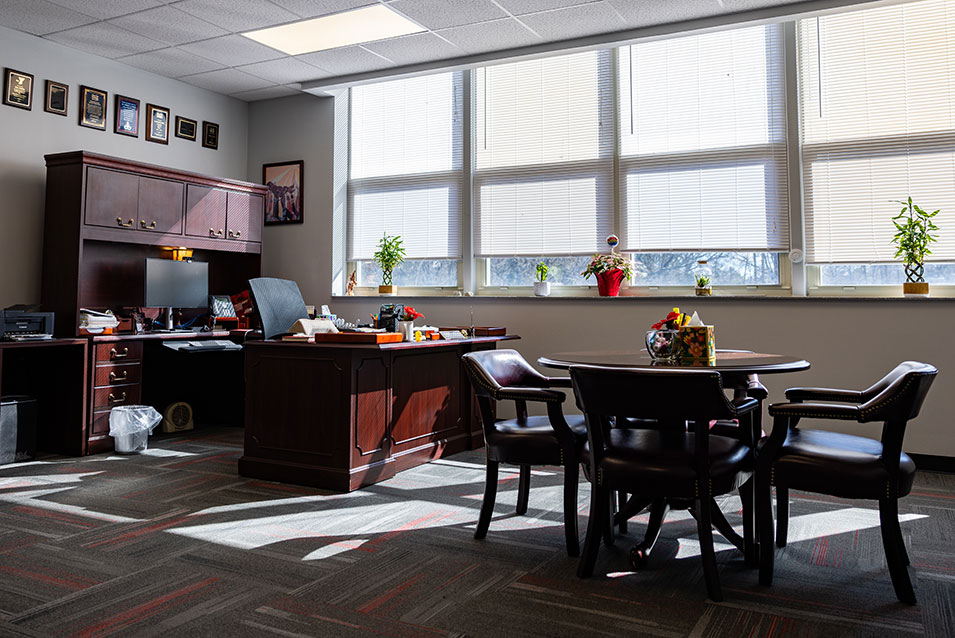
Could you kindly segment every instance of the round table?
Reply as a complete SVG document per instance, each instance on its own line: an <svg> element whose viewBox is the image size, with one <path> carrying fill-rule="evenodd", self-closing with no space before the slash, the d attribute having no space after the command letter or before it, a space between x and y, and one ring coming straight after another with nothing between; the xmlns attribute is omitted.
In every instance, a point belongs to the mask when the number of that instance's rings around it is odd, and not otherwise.
<svg viewBox="0 0 955 638"><path fill-rule="evenodd" d="M745 396L755 388L761 388L764 396L766 391L758 381L758 374L798 372L809 369L811 363L797 357L740 350L718 350L714 361L705 362L658 362L652 360L646 350L598 350L565 352L543 355L538 360L538 364L547 368L567 369L575 365L588 365L653 370L664 368L679 369L710 369L720 372L724 387L733 389L736 397ZM665 499L647 500L635 495L625 504L621 503L620 510L614 517L614 524L624 528L629 518L650 507L650 518L643 542L630 549L631 563L636 567L645 566L650 552L656 542L666 515L672 506L684 509L688 504ZM718 507L713 506L713 525L728 540L744 553L747 564L755 565L757 552L755 545L748 546L722 515ZM756 413L754 428L757 433L761 431L761 404ZM755 396L761 403L762 396Z"/></svg>

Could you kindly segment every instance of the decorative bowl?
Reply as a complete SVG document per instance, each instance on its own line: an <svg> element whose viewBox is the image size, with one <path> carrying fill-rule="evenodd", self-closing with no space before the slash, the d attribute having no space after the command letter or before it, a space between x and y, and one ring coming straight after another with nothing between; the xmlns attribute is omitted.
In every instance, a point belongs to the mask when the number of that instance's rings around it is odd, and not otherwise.
<svg viewBox="0 0 955 638"><path fill-rule="evenodd" d="M668 362L674 362L679 360L680 354L680 332L676 329L654 329L646 332L646 348L650 356L653 361Z"/></svg>

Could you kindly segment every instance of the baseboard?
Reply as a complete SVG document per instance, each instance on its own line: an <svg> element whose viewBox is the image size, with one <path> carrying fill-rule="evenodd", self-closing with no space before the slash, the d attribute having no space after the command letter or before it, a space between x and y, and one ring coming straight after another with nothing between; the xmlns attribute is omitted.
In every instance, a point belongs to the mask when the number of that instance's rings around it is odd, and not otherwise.
<svg viewBox="0 0 955 638"><path fill-rule="evenodd" d="M942 456L921 454L909 454L919 470L935 471L951 473L955 473L955 458L946 456Z"/></svg>

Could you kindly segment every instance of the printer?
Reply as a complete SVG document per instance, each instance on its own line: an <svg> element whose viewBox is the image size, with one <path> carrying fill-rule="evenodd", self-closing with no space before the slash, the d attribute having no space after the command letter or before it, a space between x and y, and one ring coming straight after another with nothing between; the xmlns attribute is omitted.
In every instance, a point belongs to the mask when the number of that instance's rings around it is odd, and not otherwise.
<svg viewBox="0 0 955 638"><path fill-rule="evenodd" d="M15 306L0 311L0 338L9 341L18 341L51 339L54 331L54 312L39 312Z"/></svg>

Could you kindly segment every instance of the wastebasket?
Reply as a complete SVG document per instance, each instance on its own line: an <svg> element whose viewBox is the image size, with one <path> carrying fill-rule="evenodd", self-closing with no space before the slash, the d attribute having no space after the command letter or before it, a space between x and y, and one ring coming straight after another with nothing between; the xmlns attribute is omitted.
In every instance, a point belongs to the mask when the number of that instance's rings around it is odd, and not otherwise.
<svg viewBox="0 0 955 638"><path fill-rule="evenodd" d="M148 436L161 420L161 415L151 406L140 405L116 406L111 410L109 418L110 428L109 434L114 438L114 447L116 452L128 454L138 453L147 449Z"/></svg>
<svg viewBox="0 0 955 638"><path fill-rule="evenodd" d="M0 465L17 461L34 460L37 444L37 407L36 400L29 396L15 395L0 397Z"/></svg>

